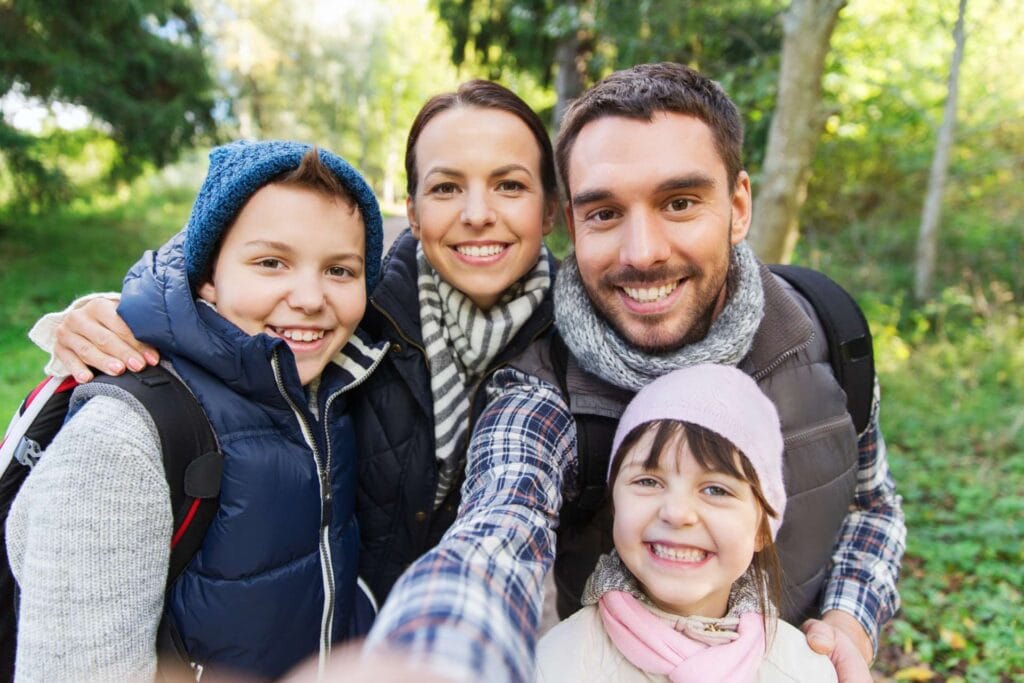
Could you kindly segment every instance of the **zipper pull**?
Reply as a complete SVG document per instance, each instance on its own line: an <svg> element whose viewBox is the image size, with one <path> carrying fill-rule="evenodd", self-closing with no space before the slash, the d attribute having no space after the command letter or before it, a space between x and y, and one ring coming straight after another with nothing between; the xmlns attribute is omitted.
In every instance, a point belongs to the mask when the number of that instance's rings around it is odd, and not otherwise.
<svg viewBox="0 0 1024 683"><path fill-rule="evenodd" d="M333 494L330 485L329 479L325 474L321 476L321 490L323 491L321 517L321 528L326 527L330 525L333 515Z"/></svg>

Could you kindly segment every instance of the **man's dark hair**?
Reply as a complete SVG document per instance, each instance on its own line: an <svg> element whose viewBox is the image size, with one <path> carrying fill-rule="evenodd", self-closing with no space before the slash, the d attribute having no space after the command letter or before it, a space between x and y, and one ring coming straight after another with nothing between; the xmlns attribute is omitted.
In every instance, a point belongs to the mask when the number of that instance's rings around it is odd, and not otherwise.
<svg viewBox="0 0 1024 683"><path fill-rule="evenodd" d="M541 182L546 199L553 200L557 199L557 183L551 141L542 121L529 105L509 89L491 81L477 79L462 83L456 91L437 95L428 100L422 107L411 126L407 140L405 160L407 179L407 192L410 197L415 197L418 181L417 172L416 143L427 124L437 115L448 110L463 106L504 111L517 117L529 128L537 143L540 153Z"/></svg>
<svg viewBox="0 0 1024 683"><path fill-rule="evenodd" d="M734 189L736 179L742 168L743 122L737 108L718 83L681 64L665 62L654 64L643 64L613 73L585 92L569 106L563 118L556 145L556 162L567 201L572 201L568 178L569 157L577 137L585 125L600 118L614 116L650 121L656 112L671 112L692 116L704 122L711 130L717 151L725 166L730 192Z"/></svg>

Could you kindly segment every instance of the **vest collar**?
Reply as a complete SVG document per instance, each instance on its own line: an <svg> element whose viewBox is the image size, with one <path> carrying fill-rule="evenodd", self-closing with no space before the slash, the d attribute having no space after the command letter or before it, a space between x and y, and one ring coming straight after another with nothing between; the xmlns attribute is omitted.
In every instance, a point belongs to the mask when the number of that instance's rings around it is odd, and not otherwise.
<svg viewBox="0 0 1024 683"><path fill-rule="evenodd" d="M814 324L797 302L790 297L765 265L759 264L764 294L764 303L765 313L755 334L754 341L748 355L737 365L756 380L760 380L787 357L809 345L814 337Z"/></svg>

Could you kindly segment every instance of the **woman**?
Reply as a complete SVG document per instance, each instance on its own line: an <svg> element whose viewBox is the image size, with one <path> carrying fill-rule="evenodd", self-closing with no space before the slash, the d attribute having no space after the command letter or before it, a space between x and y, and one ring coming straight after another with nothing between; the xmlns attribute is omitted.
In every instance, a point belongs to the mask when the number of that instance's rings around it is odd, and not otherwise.
<svg viewBox="0 0 1024 683"><path fill-rule="evenodd" d="M472 416L481 410L484 397L475 391L489 376L552 326L550 287L556 265L541 241L551 230L558 199L552 147L542 121L517 95L495 83L476 79L426 101L411 127L406 150L408 230L396 240L385 260L380 283L373 291L362 326L371 338L390 341L391 349L385 361L352 395L352 415L361 451L357 512L361 531L360 573L381 602L406 566L436 544L454 519L459 500L459 485ZM101 298L71 313L56 331L55 353L79 379L91 376L85 364L117 372L156 362L156 351L135 341L109 301Z"/></svg>

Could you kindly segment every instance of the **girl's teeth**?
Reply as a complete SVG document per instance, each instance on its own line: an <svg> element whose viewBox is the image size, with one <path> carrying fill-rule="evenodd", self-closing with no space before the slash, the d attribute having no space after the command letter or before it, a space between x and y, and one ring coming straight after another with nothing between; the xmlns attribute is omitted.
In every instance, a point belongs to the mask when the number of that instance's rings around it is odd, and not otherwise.
<svg viewBox="0 0 1024 683"><path fill-rule="evenodd" d="M281 330L281 336L294 341L309 342L323 338L325 331L323 330Z"/></svg>
<svg viewBox="0 0 1024 683"><path fill-rule="evenodd" d="M643 288L623 287L623 289L629 297L639 302L646 303L659 300L668 296L678 285L680 281L676 281L669 284L663 285L659 287Z"/></svg>
<svg viewBox="0 0 1024 683"><path fill-rule="evenodd" d="M471 257L482 257L493 256L501 253L506 248L505 245L470 246L464 246L460 245L455 248L460 254Z"/></svg>
<svg viewBox="0 0 1024 683"><path fill-rule="evenodd" d="M657 544L652 544L652 548L655 555L662 558L680 562L700 562L707 556L707 552L696 548L673 548Z"/></svg>

